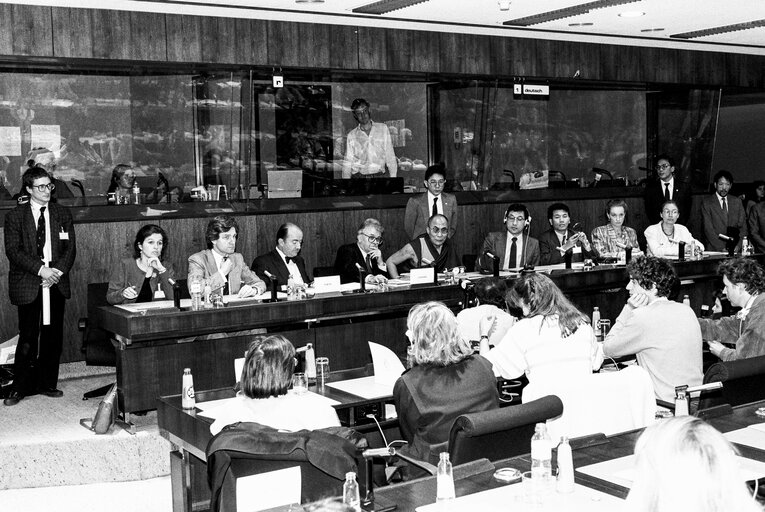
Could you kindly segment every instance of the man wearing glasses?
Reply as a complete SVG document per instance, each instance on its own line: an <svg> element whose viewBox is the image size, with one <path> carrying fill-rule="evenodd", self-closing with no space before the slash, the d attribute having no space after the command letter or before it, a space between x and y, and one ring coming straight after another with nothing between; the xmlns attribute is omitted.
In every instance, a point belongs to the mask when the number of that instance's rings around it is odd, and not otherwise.
<svg viewBox="0 0 765 512"><path fill-rule="evenodd" d="M667 201L672 200L677 203L679 214L677 223L686 226L690 217L692 196L690 185L675 178L675 168L673 160L667 155L662 154L658 156L656 168L657 178L648 182L644 195L646 213L650 224L655 224L661 221L661 215L662 205Z"/></svg>
<svg viewBox="0 0 765 512"><path fill-rule="evenodd" d="M397 162L392 143L389 130L386 124L373 122L371 116L370 105L364 98L356 98L350 106L358 126L348 133L345 156L343 164L343 178L360 178L397 177Z"/></svg>
<svg viewBox="0 0 765 512"><path fill-rule="evenodd" d="M369 218L364 220L357 230L357 242L339 247L334 265L336 272L340 275L342 283L346 283L358 281L359 275L358 265L367 272L366 280L370 281L382 278L387 278L387 268L380 249L383 242L384 228L378 220L373 218Z"/></svg>
<svg viewBox="0 0 765 512"><path fill-rule="evenodd" d="M539 242L528 234L531 218L528 210L524 204L510 204L504 215L505 232L490 232L485 238L476 263L476 270L490 273L493 269L493 258L499 258L500 264L500 269L513 269L539 265L541 256Z"/></svg>
<svg viewBox="0 0 765 512"><path fill-rule="evenodd" d="M29 202L19 205L5 216L5 249L10 265L8 277L10 302L18 307L19 338L14 361L14 381L11 393L4 401L5 406L14 406L26 396L39 393L52 398L64 396L57 387L59 363L62 347L65 300L70 297L69 274L76 255L75 235L71 214L67 209L51 201L51 194L55 187L48 172L43 168L35 166L26 170L22 178Z"/></svg>
<svg viewBox="0 0 765 512"><path fill-rule="evenodd" d="M405 271L404 268L434 267L437 273L460 265L460 259L451 241L448 237L449 225L447 218L443 215L438 214L429 218L426 233L420 235L388 258L386 265L391 278L398 278L400 273Z"/></svg>
<svg viewBox="0 0 765 512"><path fill-rule="evenodd" d="M454 195L443 192L445 184L445 170L442 164L429 166L425 174L424 185L428 192L409 199L405 213L404 226L407 234L411 240L426 232L426 224L429 218L437 214L443 215L447 218L449 226L449 237L453 238L456 231L458 211L457 199Z"/></svg>

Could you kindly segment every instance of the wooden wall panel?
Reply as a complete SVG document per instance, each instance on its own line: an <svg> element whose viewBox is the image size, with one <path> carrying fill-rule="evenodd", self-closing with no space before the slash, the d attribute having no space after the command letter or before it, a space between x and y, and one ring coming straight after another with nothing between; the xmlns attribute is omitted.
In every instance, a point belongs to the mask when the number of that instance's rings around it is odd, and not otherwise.
<svg viewBox="0 0 765 512"><path fill-rule="evenodd" d="M130 50L131 58L135 60L158 61L165 61L167 58L167 40L165 20L165 14L131 12L129 15L131 29L130 38Z"/></svg>
<svg viewBox="0 0 765 512"><path fill-rule="evenodd" d="M82 58L93 58L93 22L91 10L53 7L52 12L53 48L55 57ZM77 26L77 30L71 29Z"/></svg>
<svg viewBox="0 0 765 512"><path fill-rule="evenodd" d="M260 20L254 20L236 19L234 28L235 32L235 36L233 40L235 62L250 65L265 65L268 61L268 48L267 43L268 39L267 26L267 22Z"/></svg>
<svg viewBox="0 0 765 512"><path fill-rule="evenodd" d="M203 62L222 63L236 63L235 40L237 39L236 28L236 24L234 18L208 17L200 18L199 25L200 29L202 60Z"/></svg>
<svg viewBox="0 0 765 512"><path fill-rule="evenodd" d="M268 64L286 67L288 66L326 68L330 66L330 36L328 25L268 21Z"/></svg>
<svg viewBox="0 0 765 512"><path fill-rule="evenodd" d="M550 55L553 65L553 76L563 78L573 78L578 71L581 79L595 80L600 79L600 57L601 53L598 45L590 44L582 44L565 41L550 41Z"/></svg>
<svg viewBox="0 0 765 512"><path fill-rule="evenodd" d="M93 57L101 59L125 60L131 58L131 25L130 18L125 12L106 10L92 10L91 15L92 19Z"/></svg>
<svg viewBox="0 0 765 512"><path fill-rule="evenodd" d="M491 64L491 57L492 46L490 37L469 34L451 33L438 33L440 50L440 71L446 73L478 74L488 75L492 73Z"/></svg>
<svg viewBox="0 0 765 512"><path fill-rule="evenodd" d="M356 27L335 25L329 27L330 49L330 67L334 68L355 70L359 68L358 31Z"/></svg>
<svg viewBox="0 0 765 512"><path fill-rule="evenodd" d="M200 62L203 60L201 32L201 18L196 16L174 15L166 14L167 50L167 59L171 62Z"/></svg>
<svg viewBox="0 0 765 512"><path fill-rule="evenodd" d="M358 52L359 68L367 70L381 70L386 68L388 51L387 44L386 29L367 27L358 27Z"/></svg>
<svg viewBox="0 0 765 512"><path fill-rule="evenodd" d="M0 54L26 56L53 57L53 52L51 7L0 4Z"/></svg>
<svg viewBox="0 0 765 512"><path fill-rule="evenodd" d="M643 48L640 53L640 57L641 75L645 77L643 81L652 82L674 83L678 81L678 69L677 65L678 55L678 51L673 49L657 48Z"/></svg>

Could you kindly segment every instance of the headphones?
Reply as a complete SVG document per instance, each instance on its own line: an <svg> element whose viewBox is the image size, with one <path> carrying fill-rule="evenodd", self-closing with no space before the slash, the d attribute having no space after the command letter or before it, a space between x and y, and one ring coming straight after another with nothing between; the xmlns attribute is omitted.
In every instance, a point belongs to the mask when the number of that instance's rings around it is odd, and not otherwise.
<svg viewBox="0 0 765 512"><path fill-rule="evenodd" d="M525 218L525 226L529 226L532 219L528 210L524 205L516 204L512 204L505 210L503 222L505 223L508 221L509 213L512 211L523 211Z"/></svg>

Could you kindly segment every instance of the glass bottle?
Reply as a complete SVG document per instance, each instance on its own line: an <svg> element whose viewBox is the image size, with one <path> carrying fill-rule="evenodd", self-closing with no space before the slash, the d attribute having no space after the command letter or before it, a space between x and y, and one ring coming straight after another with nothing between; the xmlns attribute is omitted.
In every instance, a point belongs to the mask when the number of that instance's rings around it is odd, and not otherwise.
<svg viewBox="0 0 765 512"><path fill-rule="evenodd" d="M356 478L356 472L347 472L345 476L346 479L343 485L343 503L349 506L356 512L360 512L360 500L359 487Z"/></svg>
<svg viewBox="0 0 765 512"><path fill-rule="evenodd" d="M441 452L437 472L437 502L456 498L455 497L455 492L453 476L452 465L450 461L448 452Z"/></svg>
<svg viewBox="0 0 765 512"><path fill-rule="evenodd" d="M563 436L558 446L557 453L558 476L557 479L557 491L561 493L569 493L574 491L574 474L572 450L567 437Z"/></svg>
<svg viewBox="0 0 765 512"><path fill-rule="evenodd" d="M545 423L536 423L535 432L531 440L531 456L532 462L531 466L532 478L549 479L552 474L552 467L551 463L552 449L551 442Z"/></svg>

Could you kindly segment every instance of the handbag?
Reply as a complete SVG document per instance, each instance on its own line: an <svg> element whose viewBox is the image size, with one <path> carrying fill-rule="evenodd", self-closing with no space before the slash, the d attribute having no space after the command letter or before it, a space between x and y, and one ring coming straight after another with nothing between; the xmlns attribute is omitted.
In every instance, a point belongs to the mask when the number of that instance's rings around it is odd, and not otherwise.
<svg viewBox="0 0 765 512"><path fill-rule="evenodd" d="M117 399L117 383L114 383L99 404L96 414L94 418L86 418L80 419L80 425L94 432L99 435L108 433L117 420L117 406L115 403Z"/></svg>

